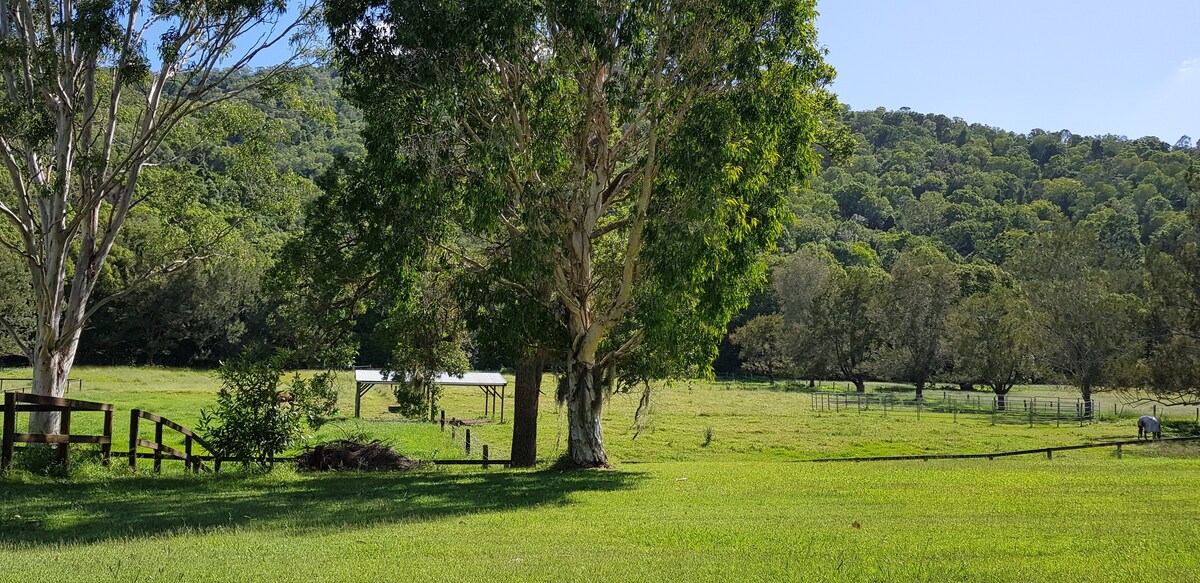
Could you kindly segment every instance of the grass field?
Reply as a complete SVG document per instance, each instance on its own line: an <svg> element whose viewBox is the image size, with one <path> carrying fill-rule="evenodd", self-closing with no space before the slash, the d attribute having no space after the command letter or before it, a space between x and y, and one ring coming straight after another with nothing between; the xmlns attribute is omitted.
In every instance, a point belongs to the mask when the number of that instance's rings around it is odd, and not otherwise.
<svg viewBox="0 0 1200 583"><path fill-rule="evenodd" d="M1198 448L1174 445L1127 448L1122 460L1106 448L1002 460L812 464L795 461L829 456L980 452L1129 438L1137 431L1125 417L1079 427L992 425L985 419L939 414L909 415L811 411L810 395L757 385L692 382L657 388L649 425L637 438L631 423L637 396L615 395L606 415L606 439L616 470L571 472L440 467L403 474L299 474L285 468L266 475L236 472L192 478L167 461L161 476L81 463L72 479L54 479L17 472L0 482L0 581L80 581L709 580L1016 581L1043 580L1200 580L1200 501ZM137 406L192 426L199 408L211 402L218 380L208 371L86 367L77 371L85 386L69 396L117 404L117 444L123 443L128 410ZM364 421L341 420L322 429L318 439L362 430L419 457L464 457L461 447L432 425L385 420L388 396L381 390L364 400ZM547 383L539 429L542 456L555 456L562 420ZM444 400L449 416L473 417L483 413L480 393L450 388ZM506 455L510 424L475 427L476 441L491 444L494 458ZM341 406L352 412L350 381L345 379Z"/></svg>

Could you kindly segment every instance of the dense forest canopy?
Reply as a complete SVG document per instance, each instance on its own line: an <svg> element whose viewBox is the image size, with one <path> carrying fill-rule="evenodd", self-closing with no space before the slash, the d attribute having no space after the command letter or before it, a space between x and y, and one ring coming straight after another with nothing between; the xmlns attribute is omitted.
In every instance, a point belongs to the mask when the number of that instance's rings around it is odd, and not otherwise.
<svg viewBox="0 0 1200 583"><path fill-rule="evenodd" d="M890 269L903 250L932 245L968 272L979 275L1010 262L1032 234L1064 221L1094 230L1112 268L1139 271L1148 250L1172 251L1191 231L1186 212L1189 198L1188 171L1198 155L1185 135L1173 146L1151 136L1133 140L1118 136L1084 137L1066 131L1019 134L940 115L879 110L847 113L844 118L859 140L857 153L846 165L828 167L792 200L796 219L779 244L785 254L813 244L829 250L841 265ZM776 299L766 295L746 317L773 310Z"/></svg>
<svg viewBox="0 0 1200 583"><path fill-rule="evenodd" d="M1103 280L1103 293L1140 300L1133 314L1141 325L1169 329L1153 307L1166 305L1152 283L1169 279L1160 254L1181 254L1196 232L1189 210L1191 169L1200 154L1186 135L1171 144L1154 137L1082 136L1066 130L1016 133L938 114L879 110L844 112L843 121L857 139L857 153L843 164L826 163L808 187L794 189L789 198L796 218L785 227L776 263L781 265L800 252L821 258L849 279L869 286L871 277L890 278L905 253L944 258L959 282L958 299L1029 279L1030 248L1035 240L1067 227L1087 233L1088 272ZM206 366L233 355L243 343L287 343L286 333L266 326L272 309L260 283L282 243L302 229L300 208L316 195L315 179L338 158L362 155L362 115L340 96L335 72L310 68L290 92L237 100L259 116L257 143L270 144L263 156L272 160L296 200L245 230L221 254L171 277L153 281L97 313L81 348L80 360L95 363L151 363ZM198 204L211 208L229 203L213 193L238 191L220 185L240 176L231 170L237 138L199 145L184 135L167 150L199 183ZM749 360L740 359L737 345L724 341L716 370L768 370L775 374L843 376L825 362L819 371L749 345L755 334L745 333L741 343ZM784 314L786 304L813 284L808 274L788 279L777 271L774 280L730 326L732 332L759 315ZM123 239L123 251L103 284L106 294L122 289L121 261L135 261L150 232L134 228ZM878 350L877 358L863 369L863 378L896 378L887 356ZM381 360L383 348L372 345L369 314L362 323L360 359ZM764 321L755 326L760 336L795 346L795 330L784 334ZM10 294L3 309L20 312L21 294ZM883 321L876 342L885 347L894 341ZM931 379L953 380L948 360ZM1035 366L1038 378L1062 378L1063 373ZM871 310L894 313L881 293ZM1141 327L1136 336L1145 343L1155 332ZM495 365L490 355L475 353L473 358ZM1148 354L1154 350L1144 346L1133 353Z"/></svg>

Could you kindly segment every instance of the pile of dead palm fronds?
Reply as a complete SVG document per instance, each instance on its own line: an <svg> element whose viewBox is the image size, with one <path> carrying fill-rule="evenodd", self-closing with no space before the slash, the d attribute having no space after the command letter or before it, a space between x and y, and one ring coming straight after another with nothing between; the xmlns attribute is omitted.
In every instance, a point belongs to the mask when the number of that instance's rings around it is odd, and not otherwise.
<svg viewBox="0 0 1200 583"><path fill-rule="evenodd" d="M297 469L311 471L343 471L347 470L370 471L391 471L415 469L421 466L421 462L404 456L398 453L391 447L379 440L365 442L349 439L340 439L308 448L297 460Z"/></svg>

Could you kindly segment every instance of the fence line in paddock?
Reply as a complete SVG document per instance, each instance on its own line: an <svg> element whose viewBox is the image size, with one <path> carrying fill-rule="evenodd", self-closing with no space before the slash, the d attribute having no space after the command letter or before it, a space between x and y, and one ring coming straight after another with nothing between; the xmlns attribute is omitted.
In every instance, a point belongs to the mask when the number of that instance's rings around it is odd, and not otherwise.
<svg viewBox="0 0 1200 583"><path fill-rule="evenodd" d="M935 413L950 414L956 423L959 415L977 418L983 417L993 424L1051 424L1060 425L1064 422L1083 424L1095 422L1100 414L1096 400L1066 399L1059 397L1021 397L989 395L953 394L946 391L927 391L921 400L905 395L878 393L815 392L810 394L813 411L873 413L878 412L883 416L900 413L913 414L919 419L923 413Z"/></svg>
<svg viewBox="0 0 1200 583"><path fill-rule="evenodd" d="M1191 441L1200 440L1200 436L1183 436L1154 440L1130 440L1040 448L1000 452L967 454L934 454L832 458L821 458L795 461L807 463L843 462L901 461L955 459L977 459L986 458L990 460L999 457L1009 457L1023 455L1044 454L1051 460L1054 452L1107 447L1115 447L1115 454L1118 458L1122 457L1124 445L1142 445L1154 443Z"/></svg>

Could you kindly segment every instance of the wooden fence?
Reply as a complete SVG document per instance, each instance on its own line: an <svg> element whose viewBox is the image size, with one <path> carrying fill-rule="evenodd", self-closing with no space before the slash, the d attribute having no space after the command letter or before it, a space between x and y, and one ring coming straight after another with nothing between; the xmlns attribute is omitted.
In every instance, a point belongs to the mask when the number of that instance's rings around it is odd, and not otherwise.
<svg viewBox="0 0 1200 583"><path fill-rule="evenodd" d="M1000 452L965 454L935 454L833 458L822 458L796 461L809 463L828 462L862 462L885 461L927 460L957 459L973 459L1006 457L1024 455L1044 454L1049 458L1053 458L1053 452L1097 448L1115 447L1116 456L1121 457L1125 445L1144 445L1154 443L1193 441L1200 440L1200 436L1184 436L1154 440L1130 440L1040 448Z"/></svg>
<svg viewBox="0 0 1200 583"><path fill-rule="evenodd" d="M0 393L9 392L31 392L33 379L28 378L0 377ZM64 391L68 393L73 385L77 391L83 389L83 383L82 379L67 379ZM7 382L8 386L4 386Z"/></svg>
<svg viewBox="0 0 1200 583"><path fill-rule="evenodd" d="M111 451L112 421L114 407L110 404L34 395L7 391L4 395L4 412L2 442L0 446L0 470L9 470L13 462L15 443L40 443L57 445L58 462L65 467L69 459L69 444L74 443L100 443L102 462L107 465ZM16 414L25 412L60 412L60 434L17 433ZM102 435L71 435L70 430L73 412L100 412L104 414Z"/></svg>
<svg viewBox="0 0 1200 583"><path fill-rule="evenodd" d="M2 447L0 451L0 471L11 469L16 443L44 443L57 445L58 460L65 466L69 455L69 443L100 443L103 464L108 465L111 454L114 406L110 404L40 396L8 391L4 396ZM131 470L137 470L137 459L153 459L153 471L159 473L164 459L184 461L186 471L220 471L223 462L236 462L249 463L257 460L215 455L212 447L192 430L161 416L134 408L130 413L129 447L126 456ZM60 434L17 433L16 414L31 412L60 412ZM103 435L82 435L70 433L72 412L103 412ZM508 466L510 459L491 459L488 444L477 444L483 456L479 459L431 460L434 465L482 465L485 469L491 465ZM164 429L169 429L183 436L183 450L164 444ZM154 425L153 440L140 438L142 419ZM272 463L297 461L297 457L273 457L266 461ZM473 450L469 427L465 433L465 447L468 454ZM207 454L194 453L196 447L203 448ZM203 462L212 462L212 468L206 467Z"/></svg>
<svg viewBox="0 0 1200 583"><path fill-rule="evenodd" d="M193 444L198 445L210 452L214 451L205 441L189 429L158 415L136 409L132 409L130 419L129 448L128 454L129 466L132 470L136 470L139 447L149 449L154 453L147 456L154 460L154 471L159 474L164 454L165 455L185 462L185 470L198 472L206 469L201 462L206 458L214 459L210 456L200 456L192 454ZM184 435L184 447L183 451L165 445L163 441L164 426ZM139 422L143 419L152 422L155 427L154 441L141 439L139 433Z"/></svg>

